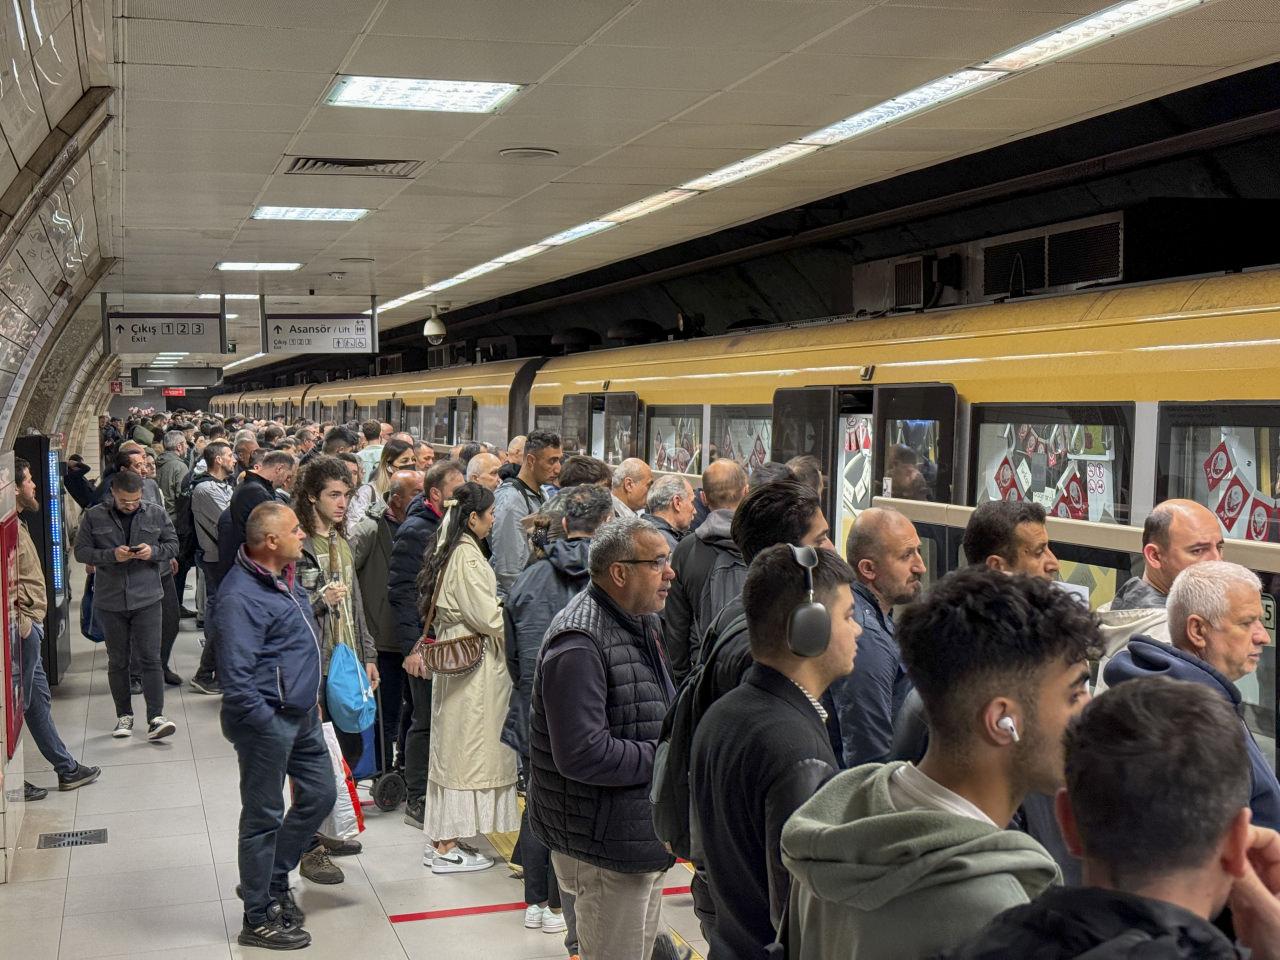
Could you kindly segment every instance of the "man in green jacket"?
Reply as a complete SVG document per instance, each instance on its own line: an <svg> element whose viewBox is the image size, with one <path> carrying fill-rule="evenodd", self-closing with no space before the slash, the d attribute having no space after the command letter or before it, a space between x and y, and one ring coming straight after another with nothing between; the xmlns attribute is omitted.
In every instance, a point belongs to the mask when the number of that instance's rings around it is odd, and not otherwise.
<svg viewBox="0 0 1280 960"><path fill-rule="evenodd" d="M1069 595L1042 580L973 567L949 575L900 617L897 634L904 662L930 718L929 747L919 765L901 762L864 765L837 775L794 813L782 832L783 861L793 876L787 956L797 960L919 960L958 946L1004 909L1028 902L1061 878L1055 861L1035 839L1006 827L1030 790L1053 794L1065 779L1063 739L1068 722L1088 703L1088 658L1097 656L1101 640L1096 618Z"/></svg>

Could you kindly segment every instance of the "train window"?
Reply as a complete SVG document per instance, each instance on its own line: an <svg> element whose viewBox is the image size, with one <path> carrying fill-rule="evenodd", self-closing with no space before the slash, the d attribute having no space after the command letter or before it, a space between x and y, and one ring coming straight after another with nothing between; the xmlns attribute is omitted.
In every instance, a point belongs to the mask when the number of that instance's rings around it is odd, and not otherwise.
<svg viewBox="0 0 1280 960"><path fill-rule="evenodd" d="M871 505L871 497L876 494L872 461L874 456L874 423L871 409L872 399L871 390L842 392L840 393L836 429L836 475L838 479L836 514L832 524L833 534L839 537L838 545L842 549L856 515Z"/></svg>
<svg viewBox="0 0 1280 960"><path fill-rule="evenodd" d="M656 471L698 474L702 472L701 460L703 416L703 407L699 405L683 405L679 406L654 406L649 408L647 462Z"/></svg>
<svg viewBox="0 0 1280 960"><path fill-rule="evenodd" d="M880 478L878 494L903 499L923 500L950 503L952 494L956 396L953 386L945 385L877 388L875 396L876 426L879 461L877 473Z"/></svg>
<svg viewBox="0 0 1280 960"><path fill-rule="evenodd" d="M510 438L508 434L510 428L508 405L504 400L486 403L476 403L473 416L474 426L473 439L492 443L501 448L505 448Z"/></svg>
<svg viewBox="0 0 1280 960"><path fill-rule="evenodd" d="M773 437L772 406L765 404L755 405L726 405L712 406L710 413L710 436L708 440L708 463L723 458L733 459L747 469L768 459Z"/></svg>
<svg viewBox="0 0 1280 960"><path fill-rule="evenodd" d="M416 405L407 408L406 421L408 432L417 440L424 438L424 407Z"/></svg>
<svg viewBox="0 0 1280 960"><path fill-rule="evenodd" d="M534 429L552 432L558 435L562 432L562 408L557 405L537 405L534 409Z"/></svg>
<svg viewBox="0 0 1280 960"><path fill-rule="evenodd" d="M1127 523L1130 515L1130 486L1133 424L1133 405L1086 406L977 404L971 410L974 438L971 444L970 503L977 504L996 499L1039 502L1049 513L1063 518L1109 523Z"/></svg>
<svg viewBox="0 0 1280 960"><path fill-rule="evenodd" d="M609 465L616 465L626 459L638 456L639 452L637 442L641 411L637 396L633 393L609 394L604 397L604 412L603 429L604 451L603 458ZM593 416L593 430L595 425Z"/></svg>
<svg viewBox="0 0 1280 960"><path fill-rule="evenodd" d="M472 397L459 397L454 401L455 411L455 426L454 443L461 443L475 439L474 426L475 403Z"/></svg>
<svg viewBox="0 0 1280 960"><path fill-rule="evenodd" d="M834 390L828 386L819 388L779 389L774 393L772 444L764 445L773 461L784 462L797 456L808 455L816 457L825 475L829 469L833 430L833 414Z"/></svg>
<svg viewBox="0 0 1280 960"><path fill-rule="evenodd" d="M562 439L564 456L589 453L588 441L591 410L591 396L583 394L567 395L563 398L562 415Z"/></svg>
<svg viewBox="0 0 1280 960"><path fill-rule="evenodd" d="M1280 409L1274 404L1221 404L1161 404L1160 411L1157 501L1180 497L1198 501L1216 513L1226 538L1275 542L1280 541L1280 507L1276 506L1280 491Z"/></svg>
<svg viewBox="0 0 1280 960"><path fill-rule="evenodd" d="M433 421L431 438L433 442L441 444L450 444L454 442L451 433L451 406L448 398L440 398L435 401L433 412Z"/></svg>
<svg viewBox="0 0 1280 960"><path fill-rule="evenodd" d="M367 421L376 419L376 412L373 406L358 405L356 409L356 418L362 424Z"/></svg>

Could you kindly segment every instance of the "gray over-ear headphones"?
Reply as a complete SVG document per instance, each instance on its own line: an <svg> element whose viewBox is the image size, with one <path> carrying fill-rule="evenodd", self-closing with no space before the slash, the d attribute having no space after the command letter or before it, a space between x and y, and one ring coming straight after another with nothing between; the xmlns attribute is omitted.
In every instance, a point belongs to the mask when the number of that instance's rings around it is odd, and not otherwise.
<svg viewBox="0 0 1280 960"><path fill-rule="evenodd" d="M831 617L824 605L814 598L813 571L820 561L815 547L789 545L795 560L804 570L806 597L792 609L787 619L786 639L791 652L797 656L809 658L820 656L828 648L831 632Z"/></svg>

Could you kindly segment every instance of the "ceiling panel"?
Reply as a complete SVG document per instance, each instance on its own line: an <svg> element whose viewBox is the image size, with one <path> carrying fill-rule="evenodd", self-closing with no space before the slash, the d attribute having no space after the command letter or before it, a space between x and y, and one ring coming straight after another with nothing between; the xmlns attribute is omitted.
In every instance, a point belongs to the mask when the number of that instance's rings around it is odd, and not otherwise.
<svg viewBox="0 0 1280 960"><path fill-rule="evenodd" d="M126 170L170 173L198 171L216 174L227 173L259 173L264 176L270 174L279 161L279 155L274 153L231 152L222 150L199 151L184 153L130 150L126 153L125 166Z"/></svg>
<svg viewBox="0 0 1280 960"><path fill-rule="evenodd" d="M362 109L321 105L305 128L310 133L358 134L374 137L413 138L432 140L458 140L466 137L492 118L488 115L373 109ZM316 97L329 86L327 77Z"/></svg>
<svg viewBox="0 0 1280 960"><path fill-rule="evenodd" d="M261 199L262 204L283 205L354 207L376 208L404 189L407 181L398 179L369 177L278 175L272 178Z"/></svg>
<svg viewBox="0 0 1280 960"><path fill-rule="evenodd" d="M678 121L664 124L634 141L635 146L651 147L731 148L746 153L775 146L811 132L812 127L762 124L734 124L690 123Z"/></svg>
<svg viewBox="0 0 1280 960"><path fill-rule="evenodd" d="M130 96L124 120L131 128L152 130L259 131L293 134L303 122L309 111L309 106L278 104L259 104L248 110L243 104L232 103L186 102L142 99Z"/></svg>
<svg viewBox="0 0 1280 960"><path fill-rule="evenodd" d="M370 31L376 34L417 37L440 37L492 41L581 43L587 40L620 11L629 7L631 0L542 0L536 3L477 2L459 3L454 0L391 0Z"/></svg>
<svg viewBox="0 0 1280 960"><path fill-rule="evenodd" d="M231 103L244 105L283 104L311 106L316 102L332 80L332 74L310 74L196 66L156 65L127 63L124 67L124 82L131 98L136 96L147 100Z"/></svg>
<svg viewBox="0 0 1280 960"><path fill-rule="evenodd" d="M435 161L455 148L463 141L414 138L381 137L352 133L308 132L296 137L289 152L290 156L306 156L340 158L414 160Z"/></svg>
<svg viewBox="0 0 1280 960"><path fill-rule="evenodd" d="M1003 99L1067 100L1106 100L1114 104L1121 91L1126 99L1135 98L1145 93L1173 87L1190 81L1204 72L1202 68L1182 66L1118 64L1089 64L1058 62L1001 82L989 92Z"/></svg>
<svg viewBox="0 0 1280 960"><path fill-rule="evenodd" d="M691 3L686 0L643 0L601 34L599 42L629 46L681 47L704 51L719 51L740 49L784 52L874 6L874 0L851 0L847 3L765 2L758 0L719 0Z"/></svg>
<svg viewBox="0 0 1280 960"><path fill-rule="evenodd" d="M971 127L1008 131L1021 131L1106 109L1107 101L1066 99L1058 100L1024 100L1001 98L1002 86L997 85L988 93L982 93L950 103L913 119L910 126L922 129L951 129Z"/></svg>
<svg viewBox="0 0 1280 960"><path fill-rule="evenodd" d="M892 96L967 66L970 61L962 59L874 56L862 56L801 53L787 56L775 65L743 80L734 91L794 94L813 96L814 90L833 95L842 94L881 98Z"/></svg>
<svg viewBox="0 0 1280 960"><path fill-rule="evenodd" d="M897 7L943 8L957 10L971 10L1003 12L1031 12L1058 13L1076 17L1092 13L1115 4L1115 0L887 0L886 6Z"/></svg>
<svg viewBox="0 0 1280 960"><path fill-rule="evenodd" d="M1217 0L1213 3L1197 7L1177 16L1178 20L1206 20L1244 22L1280 22L1280 6L1272 0Z"/></svg>
<svg viewBox="0 0 1280 960"><path fill-rule="evenodd" d="M126 34L126 62L149 64L182 64L199 66L224 67L230 64L245 68L304 73L335 72L355 39L355 34L313 29L233 25L130 18Z"/></svg>
<svg viewBox="0 0 1280 960"><path fill-rule="evenodd" d="M571 60L560 67L548 78L547 83L593 86L613 86L630 89L665 89L699 91L712 91L724 89L777 58L776 52L739 49L731 57L691 56L687 49L669 49L657 47L634 47L593 43L580 49Z"/></svg>
<svg viewBox="0 0 1280 960"><path fill-rule="evenodd" d="M180 130L151 128L133 123L131 117L126 123L128 150L140 153L170 153L179 154L208 152L229 154L252 153L280 156L291 139L291 134L256 131L225 131L198 129L184 129Z"/></svg>
<svg viewBox="0 0 1280 960"><path fill-rule="evenodd" d="M880 7L868 12L851 24L830 34L807 49L808 53L820 54L911 58L927 51L931 58L979 61L1063 25L1074 18L1071 14L1031 13L1003 10L962 10L915 7Z"/></svg>
<svg viewBox="0 0 1280 960"><path fill-rule="evenodd" d="M550 180L578 169L568 165L555 165L543 162L535 163L513 160L506 160L495 163L465 163L443 162L433 165L416 179L413 185L401 195L401 199L420 194L439 195L513 197L519 196Z"/></svg>
<svg viewBox="0 0 1280 960"><path fill-rule="evenodd" d="M553 118L568 117L596 121L623 119L663 120L673 116L707 98L706 92L663 89L648 89L640 90L601 86L540 85L521 94L502 112L510 118Z"/></svg>
<svg viewBox="0 0 1280 960"><path fill-rule="evenodd" d="M657 186L669 186L687 181L707 171L706 167L698 165L688 165L680 167L643 165L615 166L604 163L594 163L578 167L557 178L558 182L605 183L624 183Z"/></svg>
<svg viewBox="0 0 1280 960"><path fill-rule="evenodd" d="M797 92L779 92L759 91L750 93L731 91L716 95L705 103L683 114L680 119L686 122L789 125L805 126L812 130L844 118L876 104L879 99L868 96L833 95Z"/></svg>
<svg viewBox="0 0 1280 960"><path fill-rule="evenodd" d="M1271 59L1280 54L1280 22L1254 24L1246 31L1241 30L1238 23L1184 20L1172 20L1153 25L1138 34L1119 38L1107 44L1092 48L1070 59L1074 63L1170 64L1218 66L1262 58Z"/></svg>
<svg viewBox="0 0 1280 960"><path fill-rule="evenodd" d="M572 53L577 47L564 43L485 42L435 38L372 35L364 38L343 71L349 74L400 77L430 77L440 79L532 83Z"/></svg>
<svg viewBox="0 0 1280 960"><path fill-rule="evenodd" d="M658 121L646 119L628 119L606 120L570 116L528 117L498 116L471 136L472 145L493 144L494 150L511 147L545 147L562 151L574 146L596 146L596 154L620 142L626 142L652 128Z"/></svg>
<svg viewBox="0 0 1280 960"><path fill-rule="evenodd" d="M378 213L378 226L387 225L399 221L420 222L428 224L439 223L469 223L501 208L512 201L508 197L450 196L432 196L419 193L411 195L404 193L389 201L385 209Z"/></svg>
<svg viewBox="0 0 1280 960"><path fill-rule="evenodd" d="M287 27L306 22L319 23L337 31L359 32L379 4L378 0L243 0L130 0L128 7L131 17L213 23L242 24Z"/></svg>

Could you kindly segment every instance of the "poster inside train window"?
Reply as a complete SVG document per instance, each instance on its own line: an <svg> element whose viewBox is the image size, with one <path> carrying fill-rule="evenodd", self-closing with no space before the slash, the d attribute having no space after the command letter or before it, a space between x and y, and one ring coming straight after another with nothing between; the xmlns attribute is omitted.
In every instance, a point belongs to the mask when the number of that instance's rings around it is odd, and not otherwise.
<svg viewBox="0 0 1280 960"><path fill-rule="evenodd" d="M1220 424L1175 426L1170 433L1168 497L1197 500L1216 514L1225 538L1280 543L1280 478L1280 427Z"/></svg>
<svg viewBox="0 0 1280 960"><path fill-rule="evenodd" d="M772 408L768 404L758 405L736 405L712 406L710 420L711 435L708 439L708 462L723 458L732 458L749 471L768 460L772 442Z"/></svg>
<svg viewBox="0 0 1280 960"><path fill-rule="evenodd" d="M1130 431L1122 417L1074 418L1067 409L1056 408L1053 417L1017 416L992 416L990 410L977 412L974 504L994 500L1038 502L1051 517L1106 523L1127 523L1129 514L1128 467L1130 460Z"/></svg>
<svg viewBox="0 0 1280 960"><path fill-rule="evenodd" d="M654 471L672 473L699 474L703 471L702 456L703 407L699 405L681 406L654 406L649 409L648 442L647 461Z"/></svg>

